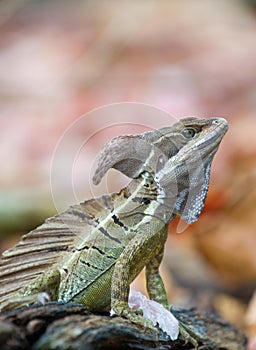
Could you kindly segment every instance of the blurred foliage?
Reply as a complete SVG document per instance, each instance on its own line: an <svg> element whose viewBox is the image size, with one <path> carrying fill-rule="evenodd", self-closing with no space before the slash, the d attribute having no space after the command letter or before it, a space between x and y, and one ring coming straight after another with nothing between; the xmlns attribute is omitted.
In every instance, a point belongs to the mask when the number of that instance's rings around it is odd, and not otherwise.
<svg viewBox="0 0 256 350"><path fill-rule="evenodd" d="M210 190L205 209L197 224L193 225L181 236L177 235L173 226L166 256L166 280L174 279L175 287L169 287L169 296L175 300L195 301L203 289L204 293L198 304L215 306L209 294L227 293L243 304L238 310L244 310L255 287L256 265L254 250L256 233L255 204L256 149L255 126L256 86L255 1L221 0L189 1L127 1L42 1L15 1L0 3L0 90L1 120L0 137L1 141L0 158L1 163L0 182L0 233L4 240L1 248L6 249L22 233L29 230L42 222L43 218L55 214L50 183L51 163L55 148L63 133L80 115L105 104L127 101L151 104L166 111L177 118L188 115L205 116L221 115L228 118L230 129L214 161ZM101 121L89 116L85 126L72 136L70 147L80 137L91 140L80 167L84 172L73 174L79 181L78 188L86 199L90 197L89 170L97 152L106 140L115 134L110 127L96 137L91 137L100 129ZM139 124L146 124L139 114L126 121L134 123L131 130L127 124L127 132L141 132ZM68 190L65 184L65 158L58 178L60 191L65 197ZM240 323L245 328L247 320L243 318L244 311L239 311ZM116 179L110 181L110 188L120 184ZM239 291L249 288L245 299ZM230 302L220 297L219 306ZM65 155L67 160L71 153L67 148ZM251 331L251 345L256 335ZM10 233L19 234L13 239ZM148 116L148 126L153 121ZM188 297L187 289L192 291Z"/></svg>

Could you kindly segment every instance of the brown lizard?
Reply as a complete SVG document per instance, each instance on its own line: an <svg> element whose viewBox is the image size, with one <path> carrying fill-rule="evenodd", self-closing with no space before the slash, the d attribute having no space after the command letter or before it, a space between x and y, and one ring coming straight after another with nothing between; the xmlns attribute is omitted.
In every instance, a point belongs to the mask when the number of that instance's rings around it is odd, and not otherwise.
<svg viewBox="0 0 256 350"><path fill-rule="evenodd" d="M137 135L122 136L115 138L106 145L101 153L98 166L93 179L97 185L109 168L115 168L133 179L127 186L119 192L95 198L73 206L64 212L46 220L44 224L24 236L16 246L4 252L0 262L0 310L7 310L38 302L40 296L48 294L52 301L77 302L86 305L90 311L102 310L110 306L117 315L126 317L133 322L149 327L153 324L128 307L129 285L146 265L147 288L150 298L168 307L166 294L159 270L167 237L168 223L178 215L188 223L194 223L198 218L204 205L208 189L210 169L213 157L228 127L227 121L222 118L185 118L171 126Z"/></svg>

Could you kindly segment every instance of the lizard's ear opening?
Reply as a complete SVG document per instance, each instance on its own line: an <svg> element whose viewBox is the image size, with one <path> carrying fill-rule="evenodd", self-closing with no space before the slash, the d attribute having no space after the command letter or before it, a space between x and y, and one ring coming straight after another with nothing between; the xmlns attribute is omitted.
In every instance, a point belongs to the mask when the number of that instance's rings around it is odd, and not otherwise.
<svg viewBox="0 0 256 350"><path fill-rule="evenodd" d="M101 180L106 173L110 168L114 168L120 171L125 175L131 178L135 178L139 176L145 170L149 171L153 170L147 160L152 150L152 144L146 141L139 135L126 135L124 136L120 136L113 139L105 145L100 154L98 165L94 175L92 179L95 185L99 184Z"/></svg>

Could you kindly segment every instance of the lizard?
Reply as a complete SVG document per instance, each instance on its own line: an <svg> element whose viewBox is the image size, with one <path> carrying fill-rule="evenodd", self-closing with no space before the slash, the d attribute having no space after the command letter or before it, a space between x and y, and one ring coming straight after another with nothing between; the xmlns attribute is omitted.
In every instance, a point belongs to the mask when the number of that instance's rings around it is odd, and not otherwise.
<svg viewBox="0 0 256 350"><path fill-rule="evenodd" d="M213 158L229 125L224 118L202 118L188 117L180 120L170 126L136 135L124 135L116 137L107 143L100 154L98 165L93 178L93 183L98 184L110 168L117 169L131 179L130 183L118 193L107 194L71 206L67 210L48 219L40 226L22 237L21 241L12 248L4 252L0 261L0 312L39 302L39 295L48 295L51 301L68 302L76 302L86 305L90 311L101 311L111 307L114 313L136 323L150 328L153 324L141 315L128 307L129 286L143 268L146 267L147 290L150 298L160 303L167 308L168 302L164 285L159 272L159 267L163 257L169 224L177 215L189 224L197 220L203 208L209 186L210 170Z"/></svg>

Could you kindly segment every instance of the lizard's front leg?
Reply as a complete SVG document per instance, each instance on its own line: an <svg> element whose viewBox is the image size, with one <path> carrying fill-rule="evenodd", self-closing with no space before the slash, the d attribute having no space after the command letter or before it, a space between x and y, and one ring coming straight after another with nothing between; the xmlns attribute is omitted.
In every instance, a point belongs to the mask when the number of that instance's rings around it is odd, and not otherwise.
<svg viewBox="0 0 256 350"><path fill-rule="evenodd" d="M159 272L159 267L161 263L163 257L164 251L164 246L162 246L157 254L153 258L150 262L151 263L146 266L146 277L147 289L150 299L157 301L165 307L168 308L168 302L166 292L163 281Z"/></svg>
<svg viewBox="0 0 256 350"><path fill-rule="evenodd" d="M160 303L167 309L171 312L172 306L168 306L168 302L164 284L160 275L159 271L159 267L162 260L164 251L164 247L162 247L158 254L154 257L146 267L146 274L147 288L150 298L151 299L156 301ZM182 336L189 342L193 344L196 350L198 347L198 343L196 339L196 335L189 329L190 328L179 321L179 331Z"/></svg>
<svg viewBox="0 0 256 350"><path fill-rule="evenodd" d="M150 237L138 234L135 238L133 238L121 254L116 263L112 278L111 293L111 305L112 309L117 315L126 317L133 322L148 328L155 329L152 322L146 319L139 314L138 311L134 311L129 308L128 303L130 284L135 278L145 265L147 265L154 255L157 244L158 246L158 242L155 238L155 234Z"/></svg>

